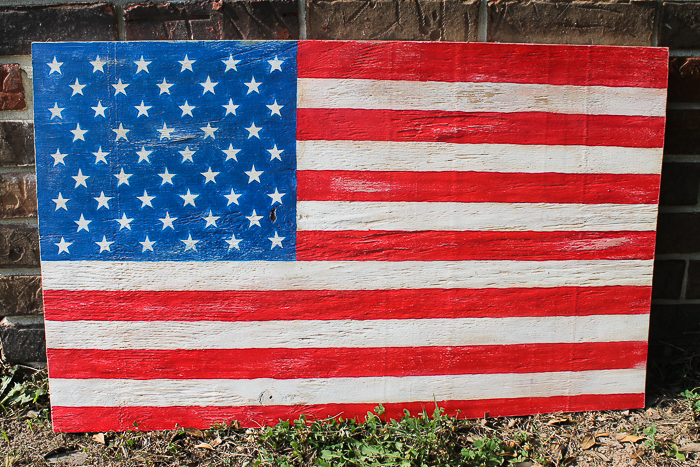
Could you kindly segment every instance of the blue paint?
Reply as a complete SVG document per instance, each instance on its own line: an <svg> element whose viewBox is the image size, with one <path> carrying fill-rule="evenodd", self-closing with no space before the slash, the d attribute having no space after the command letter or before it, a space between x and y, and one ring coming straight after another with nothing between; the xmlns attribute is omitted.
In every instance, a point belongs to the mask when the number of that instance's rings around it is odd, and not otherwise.
<svg viewBox="0 0 700 467"><path fill-rule="evenodd" d="M131 261L184 260L294 260L296 223L296 43L295 42L220 42L42 43L33 45L35 123L41 256L43 260L127 260ZM253 167L262 173L259 184L244 173ZM223 149L240 149L236 160L228 159ZM88 177L85 186L75 186L79 170ZM102 194L110 198L108 210L94 199ZM259 92L248 92L252 76L260 83ZM124 185L114 176L122 171L132 175ZM270 195L276 191L286 194L273 207ZM164 122L173 131L170 138L160 138ZM200 195L194 199L195 206L184 204L187 192ZM259 226L249 224L253 209L261 217ZM224 196L232 191L240 195L237 206ZM120 125L129 130L124 140L113 131ZM266 107L276 102L282 106L279 117ZM145 192L153 198L150 207L137 198ZM164 94L157 85L164 80L174 85ZM261 128L258 139L247 130L252 123ZM127 84L125 96L112 86L120 81ZM239 61L234 71L224 63L230 56ZM115 220L125 215L131 219L128 229ZM59 192L66 201L66 209L56 209ZM280 160L270 158L273 147L283 150ZM207 78L216 84L213 93L204 91ZM219 173L211 183L202 174L210 170ZM163 228L166 214L175 219L172 228ZM231 99L237 107L235 116L224 107ZM151 152L147 161L138 159L142 147ZM190 162L179 153L187 148L194 152ZM276 57L283 61L278 71L268 62ZM185 116L180 107L186 102L195 109ZM93 154L101 148L107 154L103 163ZM74 142L77 125L88 132ZM216 129L213 139L200 129L209 126ZM81 215L92 222L78 232ZM66 155L61 164L52 156L57 150ZM237 249L226 242L233 236L241 241ZM82 93L73 95L76 79L83 86ZM166 167L172 178L172 184L162 182ZM182 68L185 55L192 61L191 70ZM200 240L189 250L182 239ZM142 55L148 70L136 71ZM268 238L285 237L280 248ZM135 109L143 100L148 116ZM104 239L110 243L109 251L96 243ZM104 118L91 108L105 106ZM71 243L64 252L55 243ZM154 245L144 251L146 236ZM208 212L218 219L207 225ZM90 64L99 56L106 64ZM60 66L51 67L55 57ZM65 110L51 112L56 106Z"/></svg>

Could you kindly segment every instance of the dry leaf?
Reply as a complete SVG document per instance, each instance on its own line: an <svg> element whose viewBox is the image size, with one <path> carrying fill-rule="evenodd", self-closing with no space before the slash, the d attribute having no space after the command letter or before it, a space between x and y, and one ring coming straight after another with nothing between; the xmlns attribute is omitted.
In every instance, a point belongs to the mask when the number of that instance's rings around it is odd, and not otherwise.
<svg viewBox="0 0 700 467"><path fill-rule="evenodd" d="M623 439L628 436L628 433L626 432L622 432L614 435L615 440L618 441L622 440Z"/></svg>
<svg viewBox="0 0 700 467"><path fill-rule="evenodd" d="M566 417L557 417L559 418L554 418L548 421L547 425L551 426L559 424L571 422L570 418Z"/></svg>
<svg viewBox="0 0 700 467"><path fill-rule="evenodd" d="M678 449L679 452L700 452L700 443L690 443L683 446Z"/></svg>
<svg viewBox="0 0 700 467"><path fill-rule="evenodd" d="M222 442L221 438L220 437L216 437L218 438L210 442L210 445L213 447L219 446Z"/></svg>
<svg viewBox="0 0 700 467"><path fill-rule="evenodd" d="M201 443L194 446L195 448L199 448L211 450L215 450L214 449L210 444L206 443Z"/></svg>
<svg viewBox="0 0 700 467"><path fill-rule="evenodd" d="M618 441L622 443L628 442L630 443L634 443L645 438L634 435L628 435Z"/></svg>
<svg viewBox="0 0 700 467"><path fill-rule="evenodd" d="M182 430L186 433L192 436L198 437L200 438L204 437L204 435L202 431L198 429L186 427Z"/></svg>
<svg viewBox="0 0 700 467"><path fill-rule="evenodd" d="M517 419L512 419L508 422L507 427L507 428L511 428L517 423Z"/></svg>
<svg viewBox="0 0 700 467"><path fill-rule="evenodd" d="M636 459L640 458L644 455L645 451L644 448L640 447L635 452L630 455L631 459Z"/></svg>
<svg viewBox="0 0 700 467"><path fill-rule="evenodd" d="M581 450L585 450L589 449L595 445L596 443L595 437L589 434L585 435L581 443Z"/></svg>
<svg viewBox="0 0 700 467"><path fill-rule="evenodd" d="M233 420L231 423L231 428L234 429L240 429L240 424L238 420Z"/></svg>
<svg viewBox="0 0 700 467"><path fill-rule="evenodd" d="M594 436L597 438L598 437L603 437L610 436L610 433L608 432L603 432L602 433L598 433Z"/></svg>
<svg viewBox="0 0 700 467"><path fill-rule="evenodd" d="M105 439L105 437L103 433L98 433L92 436L92 440L101 444L106 444Z"/></svg>

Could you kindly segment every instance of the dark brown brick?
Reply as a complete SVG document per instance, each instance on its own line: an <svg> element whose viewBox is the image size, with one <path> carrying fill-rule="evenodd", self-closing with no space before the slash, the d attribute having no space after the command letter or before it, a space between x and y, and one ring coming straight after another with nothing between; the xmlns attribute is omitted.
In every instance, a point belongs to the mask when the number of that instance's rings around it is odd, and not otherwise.
<svg viewBox="0 0 700 467"><path fill-rule="evenodd" d="M700 252L700 213L659 213L657 233L656 252L660 254L671 253L689 253Z"/></svg>
<svg viewBox="0 0 700 467"><path fill-rule="evenodd" d="M690 299L696 299L700 298L700 261L694 260L690 260L688 266L687 281L685 298Z"/></svg>
<svg viewBox="0 0 700 467"><path fill-rule="evenodd" d="M654 264L654 268L652 294L652 299L679 299L680 297L685 269L685 260L656 260Z"/></svg>
<svg viewBox="0 0 700 467"><path fill-rule="evenodd" d="M117 39L116 18L113 5L106 3L96 3L94 4L68 4L53 6L21 6L0 8L0 55L25 54L31 54L31 42L60 41L111 41Z"/></svg>
<svg viewBox="0 0 700 467"><path fill-rule="evenodd" d="M35 163L33 124L30 122L0 122L0 166L30 165Z"/></svg>
<svg viewBox="0 0 700 467"><path fill-rule="evenodd" d="M38 267L40 263L38 232L37 228L24 225L0 225L0 268L7 267Z"/></svg>
<svg viewBox="0 0 700 467"><path fill-rule="evenodd" d="M22 110L26 108L26 104L24 90L20 68L18 64L2 64L0 67L0 110Z"/></svg>
<svg viewBox="0 0 700 467"><path fill-rule="evenodd" d="M243 1L223 2L224 1L153 4L130 4L125 9L125 19L127 40L231 40L294 39L298 38L298 10L296 1L286 0L267 1L261 0L247 2Z"/></svg>
<svg viewBox="0 0 700 467"><path fill-rule="evenodd" d="M24 172L22 173L8 173L0 174L0 218L37 217L36 175L32 172Z"/></svg>
<svg viewBox="0 0 700 467"><path fill-rule="evenodd" d="M308 0L307 37L311 39L362 39L385 40L426 40L473 41L477 39L478 0L385 0L373 1L351 0Z"/></svg>
<svg viewBox="0 0 700 467"><path fill-rule="evenodd" d="M686 346L693 345L697 347L700 346L700 305L660 305L656 304L651 307L649 341L650 345L656 345L660 343L671 343L676 346Z"/></svg>
<svg viewBox="0 0 700 467"><path fill-rule="evenodd" d="M0 324L0 343L2 346L3 359L8 362L13 363L46 362L46 357L44 329L43 325L16 325Z"/></svg>
<svg viewBox="0 0 700 467"><path fill-rule="evenodd" d="M2 276L0 279L0 316L37 315L43 313L43 307L41 283L41 276Z"/></svg>
<svg viewBox="0 0 700 467"><path fill-rule="evenodd" d="M674 48L695 48L700 46L700 4L693 2L664 2L661 9L659 31L659 45Z"/></svg>
<svg viewBox="0 0 700 467"><path fill-rule="evenodd" d="M667 113L664 151L668 154L700 154L700 110L694 109L686 109L678 110L668 109Z"/></svg>
<svg viewBox="0 0 700 467"><path fill-rule="evenodd" d="M700 58L696 57L685 58L681 57L675 57L670 59L669 67L668 102L680 102L684 103L695 102L700 102Z"/></svg>
<svg viewBox="0 0 700 467"><path fill-rule="evenodd" d="M696 205L698 200L698 189L700 185L700 163L664 163L662 169L660 196L660 205Z"/></svg>
<svg viewBox="0 0 700 467"><path fill-rule="evenodd" d="M641 2L627 3L617 2L563 1L497 0L489 3L488 22L488 41L575 44L626 45L651 45L653 26L656 9L655 2Z"/></svg>

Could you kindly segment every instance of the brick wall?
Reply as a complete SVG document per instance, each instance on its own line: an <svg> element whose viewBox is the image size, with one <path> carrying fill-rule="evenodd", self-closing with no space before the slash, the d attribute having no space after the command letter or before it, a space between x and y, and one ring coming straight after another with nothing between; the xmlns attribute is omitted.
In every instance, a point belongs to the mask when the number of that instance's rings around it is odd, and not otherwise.
<svg viewBox="0 0 700 467"><path fill-rule="evenodd" d="M42 312L36 208L33 142L30 45L32 41L85 40L248 39L339 39L484 41L581 44L668 46L671 50L668 119L662 181L657 254L654 277L650 340L652 355L700 346L700 51L700 2L613 1L441 0L305 0L277 0L181 2L150 4L105 3L71 4L48 0L52 5L34 5L18 0L24 6L0 6L0 153L0 320L0 342L4 359L17 362L36 362L44 360Z"/></svg>

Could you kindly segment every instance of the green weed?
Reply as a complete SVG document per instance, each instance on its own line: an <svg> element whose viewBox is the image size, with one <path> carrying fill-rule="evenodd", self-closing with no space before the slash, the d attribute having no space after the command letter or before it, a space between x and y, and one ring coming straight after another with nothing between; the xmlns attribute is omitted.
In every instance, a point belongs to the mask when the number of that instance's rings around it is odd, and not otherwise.
<svg viewBox="0 0 700 467"><path fill-rule="evenodd" d="M700 392L699 394L700 387L696 387L696 388L688 390L683 391L680 395L686 399L694 413L700 413Z"/></svg>

